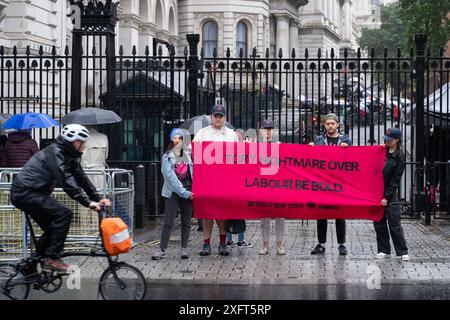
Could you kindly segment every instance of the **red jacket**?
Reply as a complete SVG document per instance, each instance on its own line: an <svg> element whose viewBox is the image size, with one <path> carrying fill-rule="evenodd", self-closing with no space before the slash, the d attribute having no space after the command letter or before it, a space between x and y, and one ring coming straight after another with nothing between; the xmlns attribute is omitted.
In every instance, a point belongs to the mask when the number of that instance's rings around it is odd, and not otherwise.
<svg viewBox="0 0 450 320"><path fill-rule="evenodd" d="M36 141L32 139L28 133L24 132L13 132L8 135L8 141L6 142L2 162L2 167L23 167L26 163L33 155L39 151Z"/></svg>

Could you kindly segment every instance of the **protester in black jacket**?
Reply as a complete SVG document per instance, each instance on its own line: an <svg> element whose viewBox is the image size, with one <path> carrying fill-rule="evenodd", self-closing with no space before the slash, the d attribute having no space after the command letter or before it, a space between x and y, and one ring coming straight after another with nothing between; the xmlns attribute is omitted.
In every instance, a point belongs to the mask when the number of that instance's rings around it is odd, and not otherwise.
<svg viewBox="0 0 450 320"><path fill-rule="evenodd" d="M338 131L339 125L339 119L337 115L333 113L329 113L324 117L323 122L325 129L325 133L322 135L317 137L314 142L309 143L310 146L329 146L333 145L343 147L347 147L353 145L351 140L346 134L342 134ZM328 221L325 219L319 219L317 222L318 243L315 248L311 251L311 254L324 254L325 248ZM341 219L335 219L336 227L337 241L339 245L338 250L340 255L347 255L347 250L345 246L346 228L345 220Z"/></svg>
<svg viewBox="0 0 450 320"><path fill-rule="evenodd" d="M85 147L85 143L89 138L89 132L82 125L72 124L64 127L61 134L57 139L55 143L35 154L27 163L13 181L11 191L11 201L13 205L22 210L34 219L44 232L37 245L38 254L45 258L44 267L51 270L60 271L66 271L70 266L64 263L60 259L73 214L71 210L50 196L55 187L61 187L70 197L86 207L99 211L102 205L109 206L111 202L107 199L102 199L84 172L80 164L80 158ZM87 197L82 191L86 191Z"/></svg>
<svg viewBox="0 0 450 320"><path fill-rule="evenodd" d="M386 156L387 156L383 170L384 186L384 197L381 202L385 209L383 218L378 222L374 222L375 229L377 236L377 242L378 252L375 257L381 259L389 256L391 251L390 240L391 236L397 256L401 256L402 260L406 261L410 260L407 246L400 220L400 209L397 191L399 187L402 176L406 166L406 161L405 156L399 147L399 143L401 136L401 131L396 128L389 128L384 136L385 144L387 149Z"/></svg>

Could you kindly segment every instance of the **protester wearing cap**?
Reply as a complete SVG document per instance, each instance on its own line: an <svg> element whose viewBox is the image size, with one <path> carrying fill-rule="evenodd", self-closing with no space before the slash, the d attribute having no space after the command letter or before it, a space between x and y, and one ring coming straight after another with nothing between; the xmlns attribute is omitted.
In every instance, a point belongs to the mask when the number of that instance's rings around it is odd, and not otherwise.
<svg viewBox="0 0 450 320"><path fill-rule="evenodd" d="M399 146L402 134L398 128L389 128L384 136L386 151L386 160L383 168L384 190L384 196L380 204L385 207L384 216L379 222L374 221L374 225L377 237L377 246L378 252L375 257L381 259L390 256L391 251L390 238L391 236L397 256L401 256L402 261L409 261L410 259L406 242L400 220L400 207L398 203L399 200L397 192L404 171L406 166L406 159L404 154L401 150Z"/></svg>
<svg viewBox="0 0 450 320"><path fill-rule="evenodd" d="M194 137L193 142L208 141L220 141L237 142L238 138L235 132L225 126L226 116L226 110L224 106L220 105L214 105L211 110L211 125L206 127L199 130Z"/></svg>
<svg viewBox="0 0 450 320"><path fill-rule="evenodd" d="M211 108L211 125L200 129L194 137L193 142L213 141L238 142L238 135L231 129L225 127L226 115L226 110L224 106L217 104ZM208 219L202 219L203 235L203 246L201 251L199 254L202 256L207 256L211 254L211 237L213 225L213 221ZM229 256L229 253L226 243L227 234L225 226L225 220L216 220L219 230L220 243L218 251L219 255ZM216 180L215 183L219 183Z"/></svg>
<svg viewBox="0 0 450 320"><path fill-rule="evenodd" d="M180 256L183 260L188 258L188 253L187 246L190 234L192 211L192 203L193 195L192 191L193 167L190 150L183 145L184 135L182 130L178 128L174 128L170 134L171 143L162 158L162 171L164 182L162 192L162 196L166 198L165 205L165 216L164 223L161 234L161 239L159 249L155 251L152 257L153 260L158 260L165 257L174 221L179 208L181 212L181 243Z"/></svg>
<svg viewBox="0 0 450 320"><path fill-rule="evenodd" d="M261 122L261 124L259 132L259 141L262 142L277 142L275 141L274 140L274 129L275 125L274 122L270 119L266 119Z"/></svg>
<svg viewBox="0 0 450 320"><path fill-rule="evenodd" d="M347 135L339 133L339 119L337 115L333 113L329 113L324 117L323 122L325 129L324 133L316 138L314 142L309 143L310 146L334 146L347 147L353 145L350 139ZM328 223L326 219L321 219L317 221L318 244L311 252L311 254L324 254L325 250L326 237L327 233L327 227ZM345 220L340 219L336 219L336 225L337 241L339 245L338 250L340 255L347 255L347 250L345 246L346 227Z"/></svg>
<svg viewBox="0 0 450 320"><path fill-rule="evenodd" d="M285 249L283 244L285 231L285 218L275 218L275 230L276 246L277 250L276 251L278 255L285 255ZM264 142L269 143L275 142L273 133L275 128L274 122L270 119L266 119L261 122L260 133L259 131L260 142ZM262 246L259 252L260 255L265 255L269 254L269 239L271 218L262 218L261 221L261 228Z"/></svg>
<svg viewBox="0 0 450 320"><path fill-rule="evenodd" d="M227 247L232 248L236 247L243 248L249 248L253 247L253 244L245 240L245 232L242 232L238 233L238 241L236 242L233 241L233 234L229 232L227 232ZM238 137L240 143L245 141L245 133L243 129L238 128L238 129L234 130Z"/></svg>

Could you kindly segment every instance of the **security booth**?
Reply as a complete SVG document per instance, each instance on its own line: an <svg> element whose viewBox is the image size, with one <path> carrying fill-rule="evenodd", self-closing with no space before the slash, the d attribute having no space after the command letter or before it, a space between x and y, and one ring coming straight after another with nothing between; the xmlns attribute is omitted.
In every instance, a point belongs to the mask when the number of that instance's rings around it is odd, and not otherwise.
<svg viewBox="0 0 450 320"><path fill-rule="evenodd" d="M107 92L100 97L104 104L122 118L122 122L105 126L105 130L109 132L110 142L110 159L125 161L159 161L165 148L165 137L174 125L183 119L183 104L184 98L177 90L173 90L153 75L140 72L118 83L114 90L112 99ZM113 105L108 105L107 101L113 101Z"/></svg>
<svg viewBox="0 0 450 320"><path fill-rule="evenodd" d="M228 114L228 121L236 128L241 128L245 130L252 128L257 129L260 122L266 118L271 118L274 120L278 115L284 94L284 92L269 85L241 85L237 83L229 83L222 86L220 90L221 97L223 97Z"/></svg>

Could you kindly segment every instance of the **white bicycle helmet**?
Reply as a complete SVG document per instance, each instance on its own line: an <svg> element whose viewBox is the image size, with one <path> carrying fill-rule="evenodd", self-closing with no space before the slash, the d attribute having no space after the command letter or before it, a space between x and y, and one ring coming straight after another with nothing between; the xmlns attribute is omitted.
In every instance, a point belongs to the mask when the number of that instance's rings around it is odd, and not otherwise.
<svg viewBox="0 0 450 320"><path fill-rule="evenodd" d="M88 131L84 126L77 124L67 124L62 130L61 135L65 140L69 142L73 142L78 140L84 142L88 140L90 136Z"/></svg>

